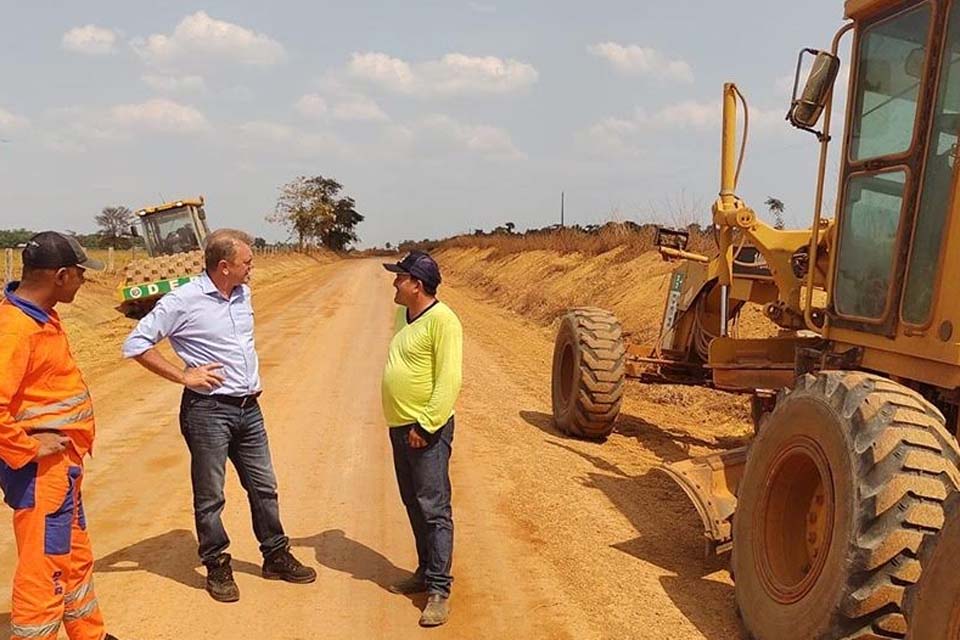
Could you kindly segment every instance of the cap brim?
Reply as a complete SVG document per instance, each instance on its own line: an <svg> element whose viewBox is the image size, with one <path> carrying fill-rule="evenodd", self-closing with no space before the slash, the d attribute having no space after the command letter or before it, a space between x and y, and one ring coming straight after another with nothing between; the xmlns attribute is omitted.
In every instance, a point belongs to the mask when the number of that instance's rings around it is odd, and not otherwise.
<svg viewBox="0 0 960 640"><path fill-rule="evenodd" d="M86 270L103 271L105 267L101 261L88 257L85 261L76 265Z"/></svg>
<svg viewBox="0 0 960 640"><path fill-rule="evenodd" d="M394 263L383 263L383 267L388 271L394 273L410 273L398 264Z"/></svg>

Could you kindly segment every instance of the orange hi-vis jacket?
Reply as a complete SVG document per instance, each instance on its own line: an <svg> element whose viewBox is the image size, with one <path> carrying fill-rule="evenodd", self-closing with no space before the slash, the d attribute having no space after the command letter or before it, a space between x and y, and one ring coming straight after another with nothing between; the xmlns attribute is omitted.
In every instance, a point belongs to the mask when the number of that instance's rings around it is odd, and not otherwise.
<svg viewBox="0 0 960 640"><path fill-rule="evenodd" d="M89 391L70 350L59 316L53 311L45 312L34 309L29 313L6 298L0 300L0 459L12 469L18 469L34 460L40 444L27 434L48 431L59 432L71 439L75 451L81 458L91 451L95 432L92 402ZM38 318L38 313L47 315L45 323Z"/></svg>

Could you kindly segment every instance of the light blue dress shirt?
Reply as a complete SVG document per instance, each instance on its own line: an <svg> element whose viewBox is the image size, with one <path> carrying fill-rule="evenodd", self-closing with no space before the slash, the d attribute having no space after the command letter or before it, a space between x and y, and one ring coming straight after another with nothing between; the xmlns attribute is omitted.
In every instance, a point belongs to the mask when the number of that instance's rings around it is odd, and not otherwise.
<svg viewBox="0 0 960 640"><path fill-rule="evenodd" d="M123 344L122 353L125 358L135 357L147 351L165 338L169 339L173 349L189 368L219 362L224 367L218 371L224 378L224 384L212 390L191 389L197 393L236 396L245 396L261 391L259 364L254 342L254 315L250 297L250 289L247 285L236 286L228 300L223 297L207 274L203 273L200 277L162 296L152 311L141 320Z"/></svg>

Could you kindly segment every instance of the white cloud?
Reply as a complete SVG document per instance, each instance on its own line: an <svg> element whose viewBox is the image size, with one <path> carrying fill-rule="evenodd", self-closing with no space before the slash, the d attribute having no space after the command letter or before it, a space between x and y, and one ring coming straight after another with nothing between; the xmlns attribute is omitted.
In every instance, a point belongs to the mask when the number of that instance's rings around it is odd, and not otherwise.
<svg viewBox="0 0 960 640"><path fill-rule="evenodd" d="M193 64L207 60L224 60L259 66L269 66L284 60L286 54L282 45L268 36L229 22L214 19L202 10L182 19L171 35L155 34L143 39L134 40L131 44L137 52L146 62L160 66L181 63Z"/></svg>
<svg viewBox="0 0 960 640"><path fill-rule="evenodd" d="M169 75L146 74L141 77L142 81L154 90L165 93L186 93L203 91L206 87L205 81L203 77L198 75L185 75L181 76Z"/></svg>
<svg viewBox="0 0 960 640"><path fill-rule="evenodd" d="M419 127L423 132L437 140L452 145L457 148L477 153L481 155L519 159L526 157L515 146L510 136L506 131L493 126L464 124L446 115L436 114L425 118L419 123Z"/></svg>
<svg viewBox="0 0 960 640"><path fill-rule="evenodd" d="M0 132L7 133L25 128L30 124L27 118L17 115L0 107Z"/></svg>
<svg viewBox="0 0 960 640"><path fill-rule="evenodd" d="M587 48L588 52L609 62L614 68L623 73L633 75L640 75L664 78L685 82L693 82L693 72L691 66L685 61L681 59L671 60L664 54L652 48L635 45L623 45L613 42L606 42L592 45Z"/></svg>
<svg viewBox="0 0 960 640"><path fill-rule="evenodd" d="M335 153L343 153L347 150L345 145L332 134L305 132L285 124L267 121L252 121L236 126L238 146L243 149L261 152L266 150L277 151L287 154L292 152L302 156L314 156Z"/></svg>
<svg viewBox="0 0 960 640"><path fill-rule="evenodd" d="M314 93L304 95L295 103L294 107L302 116L313 119L321 119L330 117L334 120L384 122L389 120L389 116L384 112L376 101L364 95L346 90L341 87L335 87L331 86L331 95L327 97Z"/></svg>
<svg viewBox="0 0 960 640"><path fill-rule="evenodd" d="M90 55L102 55L114 53L118 34L109 29L90 24L84 26L72 28L63 35L61 44L64 50Z"/></svg>
<svg viewBox="0 0 960 640"><path fill-rule="evenodd" d="M309 118L321 118L327 115L329 110L326 100L321 96L317 94L308 94L301 97L294 105L296 110L302 115Z"/></svg>
<svg viewBox="0 0 960 640"><path fill-rule="evenodd" d="M720 101L701 102L689 100L667 105L651 112L638 107L632 116L627 118L609 117L597 122L577 136L595 151L633 155L643 152L649 145L646 139L650 134L660 131L691 131L697 133L708 133L714 131L719 136L722 124L722 110ZM787 131L784 120L785 110L763 108L750 106L749 128L751 132ZM740 113L738 119L738 136L742 133L743 119Z"/></svg>
<svg viewBox="0 0 960 640"><path fill-rule="evenodd" d="M511 93L534 84L538 78L538 72L532 65L512 59L505 60L494 56L475 57L459 53L446 54L442 58L413 64L380 52L353 53L347 71L353 76L373 83L383 88L399 93L426 97L480 94L496 94Z"/></svg>
<svg viewBox="0 0 960 640"><path fill-rule="evenodd" d="M166 99L160 98L137 104L116 105L108 110L108 117L116 126L130 130L167 133L190 134L208 130L210 126L205 116L197 109Z"/></svg>
<svg viewBox="0 0 960 640"><path fill-rule="evenodd" d="M365 96L355 96L338 102L334 106L332 112L334 119L348 121L362 121L383 122L390 119L375 101Z"/></svg>

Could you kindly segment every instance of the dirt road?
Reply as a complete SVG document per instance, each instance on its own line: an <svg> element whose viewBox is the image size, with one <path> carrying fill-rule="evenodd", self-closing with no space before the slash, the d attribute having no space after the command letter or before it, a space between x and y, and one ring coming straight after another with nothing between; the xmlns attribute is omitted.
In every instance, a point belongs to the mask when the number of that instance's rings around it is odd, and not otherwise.
<svg viewBox="0 0 960 640"><path fill-rule="evenodd" d="M397 494L380 407L379 381L393 313L391 281L375 261L342 261L255 289L257 340L265 391L262 401L280 485L282 517L298 557L319 569L318 581L308 587L263 581L244 494L231 470L225 516L241 597L240 604L216 604L204 592L193 530L187 456L175 418L179 390L127 362L90 376L99 426L96 456L88 465L85 502L97 556L96 586L111 632L125 639L218 638L244 640L422 638L559 639L626 638L741 638L728 573L701 560L699 523L678 489L648 472L655 463L715 448L732 435L711 426L710 408L683 389L651 390L632 383L619 432L603 445L565 439L550 426L548 385L551 334L482 300L455 282L440 293L462 318L465 329L465 385L458 408L453 464L456 540L451 623L434 631L417 628L419 600L390 594L383 587L413 568L414 556L408 525ZM0 524L0 637L9 635L9 589L15 552L8 523Z"/></svg>

